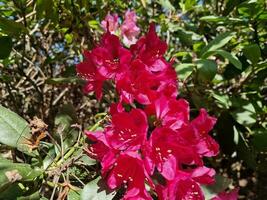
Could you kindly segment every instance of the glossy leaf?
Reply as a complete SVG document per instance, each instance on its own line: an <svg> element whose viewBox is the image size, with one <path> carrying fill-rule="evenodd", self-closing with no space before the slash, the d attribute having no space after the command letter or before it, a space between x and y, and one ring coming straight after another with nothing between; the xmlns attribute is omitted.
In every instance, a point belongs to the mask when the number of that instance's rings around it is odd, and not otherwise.
<svg viewBox="0 0 267 200"><path fill-rule="evenodd" d="M31 138L30 129L28 124L25 120L15 113L8 109L0 105L0 142L3 144L16 148L21 151L28 153L30 152L30 148L27 144L28 139Z"/></svg>
<svg viewBox="0 0 267 200"><path fill-rule="evenodd" d="M235 33L230 32L226 32L224 33L223 33L214 38L211 42L209 42L207 46L204 47L200 54L202 55L209 51L214 51L224 46L225 45L233 38L234 34Z"/></svg>
<svg viewBox="0 0 267 200"><path fill-rule="evenodd" d="M221 56L224 57L224 58L229 60L229 62L233 64L236 68L241 70L242 68L242 64L236 56L226 51L219 49L220 50L210 51L202 55L202 58L206 58L212 55L216 55L216 54Z"/></svg>
<svg viewBox="0 0 267 200"><path fill-rule="evenodd" d="M105 184L101 178L102 177L99 177L85 185L82 191L81 192L81 200L104 200L102 199L108 200L112 200L116 193L115 191L108 191Z"/></svg>

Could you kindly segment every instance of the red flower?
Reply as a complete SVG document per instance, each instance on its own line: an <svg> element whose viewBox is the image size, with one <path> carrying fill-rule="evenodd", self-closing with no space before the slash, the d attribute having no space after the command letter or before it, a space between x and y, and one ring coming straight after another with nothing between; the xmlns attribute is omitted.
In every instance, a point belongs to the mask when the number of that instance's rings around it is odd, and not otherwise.
<svg viewBox="0 0 267 200"><path fill-rule="evenodd" d="M146 109L148 115L154 115L156 116L156 120L154 121L154 125L157 126L162 126L176 130L180 129L183 126L188 124L189 120L189 105L187 101L183 99L175 100L177 99L168 99L167 97L163 96L153 102L153 104L149 105Z"/></svg>
<svg viewBox="0 0 267 200"><path fill-rule="evenodd" d="M236 188L229 192L222 192L218 194L219 195L211 199L214 200L237 200L238 198L238 194L239 188Z"/></svg>
<svg viewBox="0 0 267 200"><path fill-rule="evenodd" d="M145 69L145 65L141 62L143 61L137 59L132 62L129 70L122 77L116 84L116 86L122 100L127 103L132 103L134 99L135 100L142 104L149 104L151 100L156 94L155 88L159 88L158 87L160 83L154 75L146 70Z"/></svg>
<svg viewBox="0 0 267 200"><path fill-rule="evenodd" d="M142 151L145 157L146 166L149 173L152 174L154 170L154 165L157 169L166 179L171 180L175 178L175 173L178 167L181 168L182 164L191 165L195 164L198 165L203 165L202 161L198 154L189 146L183 144L179 142L177 133L169 128L157 128L152 132L148 143L144 146Z"/></svg>
<svg viewBox="0 0 267 200"><path fill-rule="evenodd" d="M92 50L92 55L93 61L97 68L100 74L106 78L110 78L108 79L114 78L116 79L123 72L127 69L130 63L132 55L131 55L130 51L122 47L120 43L119 39L117 36L113 35L109 32L108 32L103 35L102 40L100 46L99 46Z"/></svg>
<svg viewBox="0 0 267 200"><path fill-rule="evenodd" d="M110 145L111 146L115 149L122 150L138 150L145 141L147 134L148 127L147 120L145 113L140 109L132 109L129 113L127 112L122 112L112 115L111 125L105 129L106 135L106 137Z"/></svg>
<svg viewBox="0 0 267 200"><path fill-rule="evenodd" d="M205 167L201 167L187 172L181 171L177 171L176 174L175 179L167 181L166 185L163 186L161 185L158 186L157 189L158 196L160 200L166 200L164 199L173 200L205 200L204 195L202 191L201 190L199 183L206 184L210 184L214 182L214 178L215 172L213 169L210 169Z"/></svg>
<svg viewBox="0 0 267 200"><path fill-rule="evenodd" d="M189 125L182 128L182 129L178 130L178 133L180 140L184 142L185 144L190 145L202 156L210 157L215 156L219 153L219 146L218 144L208 133L212 128L216 122L216 118L208 116L208 115L205 109L201 109L200 112L199 116L192 121Z"/></svg>
<svg viewBox="0 0 267 200"><path fill-rule="evenodd" d="M167 70L163 72L156 74L146 70L145 65L141 60L137 59L132 61L131 65L129 69L116 83L116 87L120 95L121 100L126 103L131 103L135 100L144 105L150 104L162 94L162 93L168 97L173 97L177 95L176 76L172 73L169 72L172 70Z"/></svg>
<svg viewBox="0 0 267 200"><path fill-rule="evenodd" d="M145 180L151 182L151 181L148 175L145 170L144 165L142 160L138 154L134 152L130 152L126 153L121 153L117 158L113 168L110 172L107 178L107 182L108 186L112 189L118 188L124 185L127 189L125 196L124 194L124 199L152 199L148 194L145 189Z"/></svg>
<svg viewBox="0 0 267 200"><path fill-rule="evenodd" d="M92 92L90 91L95 91L97 99L101 99L102 95L102 89L103 83L106 79L102 76L99 73L93 61L92 60L92 56L91 52L85 51L84 54L84 61L76 65L76 70L79 76L80 76L87 81L87 82L83 89L85 93Z"/></svg>
<svg viewBox="0 0 267 200"><path fill-rule="evenodd" d="M116 150L111 148L107 141L104 133L99 131L95 132L86 131L85 133L89 139L94 143L92 144L91 144L87 150L87 154L92 158L96 159L99 161L100 161L102 168L102 173L103 175L107 173L112 165L115 161L116 157L116 154L118 154L118 150L117 152Z"/></svg>
<svg viewBox="0 0 267 200"><path fill-rule="evenodd" d="M135 57L141 59L145 64L151 68L151 71L157 72L158 71L162 71L168 67L168 65L164 59L163 56L167 49L167 44L163 41L160 40L155 31L155 25L151 23L149 30L149 31L146 36L139 39L136 44L131 46L131 50Z"/></svg>

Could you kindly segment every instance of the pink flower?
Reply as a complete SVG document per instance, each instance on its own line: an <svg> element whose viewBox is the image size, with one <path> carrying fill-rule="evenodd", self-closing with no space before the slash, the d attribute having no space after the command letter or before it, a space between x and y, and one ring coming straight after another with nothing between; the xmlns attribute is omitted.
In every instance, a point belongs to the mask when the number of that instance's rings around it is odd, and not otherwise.
<svg viewBox="0 0 267 200"><path fill-rule="evenodd" d="M137 40L136 38L140 32L140 28L136 26L137 18L136 13L133 11L129 11L128 9L125 14L124 20L121 26L121 33L123 37L123 42L128 46L129 46L135 43Z"/></svg>
<svg viewBox="0 0 267 200"><path fill-rule="evenodd" d="M237 200L238 198L238 194L239 188L237 188L229 192L222 192L218 194L219 195L211 199L214 200Z"/></svg>
<svg viewBox="0 0 267 200"><path fill-rule="evenodd" d="M138 150L145 141L146 139L148 127L147 120L145 113L140 109L133 109L129 112L120 112L113 115L112 114L111 125L106 128L105 131L107 140L110 145L111 146L115 149L120 150Z"/></svg>
<svg viewBox="0 0 267 200"><path fill-rule="evenodd" d="M167 181L166 185L159 185L157 188L157 192L160 200L166 200L164 199L173 200L204 200L204 196L202 190L201 192L200 184L210 184L214 182L214 178L215 172L213 169L210 169L205 167L201 167L190 171L185 172L183 171L179 171L179 169L176 173L175 179L171 180L167 180Z"/></svg>
<svg viewBox="0 0 267 200"><path fill-rule="evenodd" d="M105 18L101 23L102 28L107 32L110 31L113 35L116 32L119 26L118 21L118 15L116 14L107 14Z"/></svg>
<svg viewBox="0 0 267 200"><path fill-rule="evenodd" d="M102 89L103 83L106 79L98 72L97 68L92 59L92 55L91 52L85 51L84 54L84 61L76 65L76 70L79 75L80 76L87 81L87 82L83 89L85 93L88 93L92 91L95 91L97 99L101 99L102 95Z"/></svg>
<svg viewBox="0 0 267 200"><path fill-rule="evenodd" d="M143 199L147 199L152 200L152 199L149 195L145 189L145 180L151 181L148 175L145 170L143 162L141 158L137 153L133 152L130 152L126 153L122 153L117 157L116 162L112 165L114 166L111 170L107 178L107 185L112 189L118 188L124 185L127 189L123 199Z"/></svg>
<svg viewBox="0 0 267 200"><path fill-rule="evenodd" d="M107 32L103 36L100 45L92 50L92 56L93 62L101 75L106 78L109 79L118 78L120 74L124 72L128 67L130 63L132 57L130 51L122 47L121 45L118 37Z"/></svg>
<svg viewBox="0 0 267 200"><path fill-rule="evenodd" d="M177 133L169 128L157 128L152 132L148 143L143 147L142 152L144 154L146 167L149 173L153 175L154 167L167 179L171 180L175 178L175 173L178 167L181 168L182 164L189 165L198 165L202 166L203 164L201 159L197 153L189 145L185 145L179 142Z"/></svg>

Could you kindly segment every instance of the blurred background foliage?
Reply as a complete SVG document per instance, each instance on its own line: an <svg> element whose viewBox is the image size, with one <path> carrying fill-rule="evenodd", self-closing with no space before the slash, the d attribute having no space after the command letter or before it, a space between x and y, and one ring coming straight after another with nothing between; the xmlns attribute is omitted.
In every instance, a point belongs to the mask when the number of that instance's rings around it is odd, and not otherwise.
<svg viewBox="0 0 267 200"><path fill-rule="evenodd" d="M102 199L119 198L114 193L96 192L100 183L97 178L99 165L85 155L84 150L86 145L82 130L86 128L93 130L97 129L105 119L105 113L113 94L106 94L101 102L96 101L93 94L85 95L82 92L83 81L76 76L75 65L82 60L82 52L95 46L103 32L100 23L108 12L117 13L122 17L127 9L135 10L138 16L138 24L144 35L150 22L155 22L158 34L169 44L167 58L176 60L174 66L179 78L180 96L188 100L192 108L191 113L194 117L202 106L207 108L210 114L215 115L218 119L213 135L220 144L221 152L217 158L207 160L210 166L214 167L221 176L218 178L217 185L220 189L235 186L240 187L240 199L267 199L267 133L266 128L267 116L267 3L263 0L151 0L130 1L114 0L0 0L0 100L1 104L0 109L0 199L85 199L97 198ZM208 198L219 188L206 188ZM94 196L88 197L89 192Z"/></svg>

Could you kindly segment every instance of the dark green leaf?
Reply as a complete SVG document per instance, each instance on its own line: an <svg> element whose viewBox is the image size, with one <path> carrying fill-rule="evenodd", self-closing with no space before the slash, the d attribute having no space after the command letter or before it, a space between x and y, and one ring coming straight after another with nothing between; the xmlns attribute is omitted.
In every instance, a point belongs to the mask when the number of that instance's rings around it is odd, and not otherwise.
<svg viewBox="0 0 267 200"><path fill-rule="evenodd" d="M254 148L259 151L267 151L267 134L266 129L263 128L259 130L255 130L255 132L252 137L253 137L252 142Z"/></svg>
<svg viewBox="0 0 267 200"><path fill-rule="evenodd" d="M40 192L38 191L30 195L26 196L23 196L16 199L18 200L40 200Z"/></svg>
<svg viewBox="0 0 267 200"><path fill-rule="evenodd" d="M28 32L26 28L25 28L23 24L15 22L16 21L10 20L9 20L0 16L0 30L1 28L3 32L9 35L12 35L17 36L22 33L26 33Z"/></svg>
<svg viewBox="0 0 267 200"><path fill-rule="evenodd" d="M261 52L259 46L256 44L250 44L252 45L245 46L243 50L244 55L253 63L251 64L257 64L257 63L259 60L261 56Z"/></svg>
<svg viewBox="0 0 267 200"><path fill-rule="evenodd" d="M216 62L212 60L202 59L203 60L199 60L196 62L197 68L197 76L198 80L203 81L211 81L213 79L217 72L217 66Z"/></svg>
<svg viewBox="0 0 267 200"><path fill-rule="evenodd" d="M226 59L228 59L230 63L232 63L236 68L241 70L242 68L242 64L236 56L226 51L219 49L220 50L210 51L208 52L203 54L202 57L202 58L206 58L212 55L216 55L216 54L220 55Z"/></svg>
<svg viewBox="0 0 267 200"><path fill-rule="evenodd" d="M62 77L58 78L50 78L45 81L47 82L45 83L54 85L59 84L66 84L73 83L82 84L84 81L76 77Z"/></svg>
<svg viewBox="0 0 267 200"><path fill-rule="evenodd" d="M12 49L12 39L8 36L1 36L0 39L0 45L1 49L0 54L0 59L4 59L8 57Z"/></svg>

